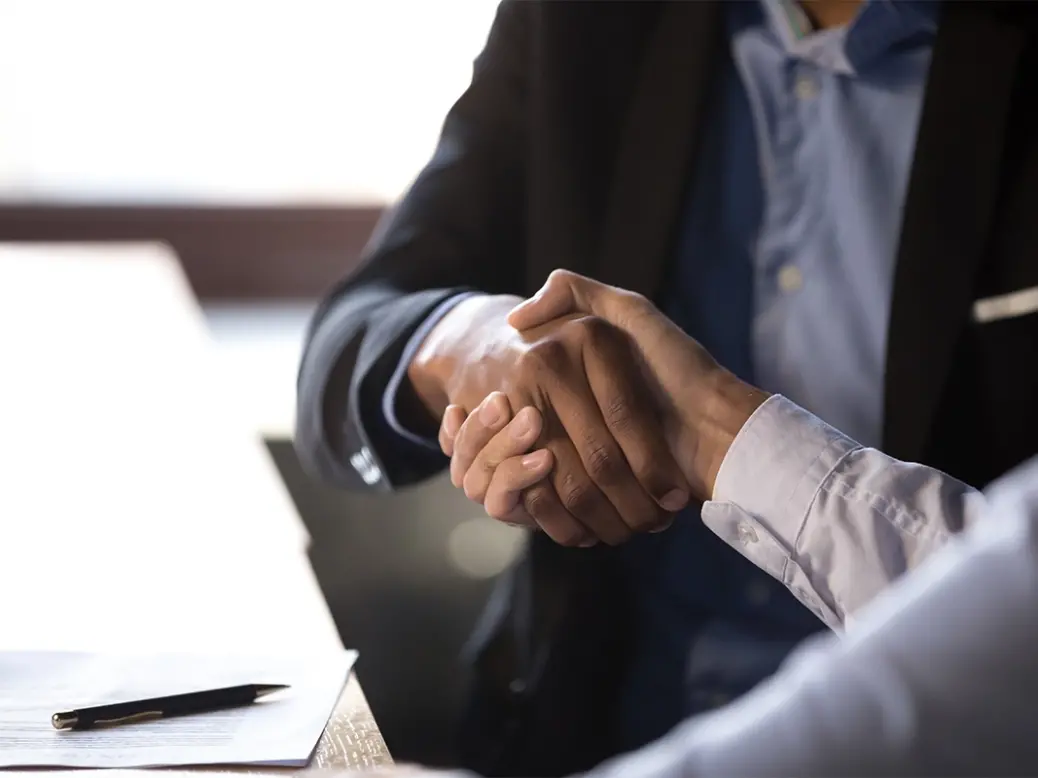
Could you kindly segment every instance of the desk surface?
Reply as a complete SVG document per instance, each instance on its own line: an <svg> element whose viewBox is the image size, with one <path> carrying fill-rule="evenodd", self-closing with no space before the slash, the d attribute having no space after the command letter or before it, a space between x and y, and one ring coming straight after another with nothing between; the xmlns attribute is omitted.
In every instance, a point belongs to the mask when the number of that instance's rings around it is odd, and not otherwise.
<svg viewBox="0 0 1038 778"><path fill-rule="evenodd" d="M293 652L342 646L306 556L308 536L271 460L225 382L200 312L173 256L159 246L0 247L0 336L2 340L0 398L0 649L172 650ZM368 766L388 763L389 756L358 685L351 679L317 751L313 767Z"/></svg>

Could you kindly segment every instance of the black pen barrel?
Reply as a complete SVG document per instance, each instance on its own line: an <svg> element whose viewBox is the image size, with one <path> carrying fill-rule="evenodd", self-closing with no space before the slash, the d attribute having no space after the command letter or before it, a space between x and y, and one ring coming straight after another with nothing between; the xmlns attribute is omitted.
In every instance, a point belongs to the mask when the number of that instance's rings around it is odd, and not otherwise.
<svg viewBox="0 0 1038 778"><path fill-rule="evenodd" d="M218 689L98 706L71 711L71 719L66 718L63 726L59 726L59 718L55 716L55 726L62 728L89 729L93 727L121 725L141 721L207 712L244 706L253 703L257 696L257 686L246 685ZM70 714L58 714L66 717Z"/></svg>

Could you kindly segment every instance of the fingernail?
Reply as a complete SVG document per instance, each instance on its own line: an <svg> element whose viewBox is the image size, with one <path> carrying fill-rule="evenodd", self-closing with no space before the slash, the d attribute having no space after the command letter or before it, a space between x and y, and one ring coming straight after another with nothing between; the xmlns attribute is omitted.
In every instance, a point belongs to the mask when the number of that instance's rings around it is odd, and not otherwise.
<svg viewBox="0 0 1038 778"><path fill-rule="evenodd" d="M498 423L502 416L502 414L496 402L489 402L483 406L480 412L480 419L486 426L492 426Z"/></svg>
<svg viewBox="0 0 1038 778"><path fill-rule="evenodd" d="M527 455L522 458L521 463L524 468L528 470L537 470L544 464L546 456L545 452L542 450Z"/></svg>
<svg viewBox="0 0 1038 778"><path fill-rule="evenodd" d="M598 543L598 539L593 538L580 542L579 547L584 548L588 548L596 546Z"/></svg>
<svg viewBox="0 0 1038 778"><path fill-rule="evenodd" d="M687 506L689 498L687 494L678 488L669 492L661 499L659 504L666 510L672 512L676 512Z"/></svg>

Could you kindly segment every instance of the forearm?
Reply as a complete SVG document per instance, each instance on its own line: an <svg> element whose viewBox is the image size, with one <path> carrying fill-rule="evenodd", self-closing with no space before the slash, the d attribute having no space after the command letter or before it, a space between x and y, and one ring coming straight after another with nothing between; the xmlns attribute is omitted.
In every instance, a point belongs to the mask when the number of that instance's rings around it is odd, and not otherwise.
<svg viewBox="0 0 1038 778"><path fill-rule="evenodd" d="M1038 691L1038 552L1038 462L995 493L983 520L940 550L915 572L876 598L844 639L830 635L798 651L778 675L739 702L709 716L690 721L650 749L596 771L595 776L662 778L673 776L764 776L1033 775L1038 769L1038 741L1033 736L1033 701Z"/></svg>
<svg viewBox="0 0 1038 778"><path fill-rule="evenodd" d="M760 407L740 431L723 460L713 490L713 500L703 506L703 520L718 535L760 567L788 586L798 598L833 628L840 628L847 618L905 572L912 569L975 519L978 495L975 490L944 473L922 465L895 460L876 450L864 448L782 397L772 397Z"/></svg>

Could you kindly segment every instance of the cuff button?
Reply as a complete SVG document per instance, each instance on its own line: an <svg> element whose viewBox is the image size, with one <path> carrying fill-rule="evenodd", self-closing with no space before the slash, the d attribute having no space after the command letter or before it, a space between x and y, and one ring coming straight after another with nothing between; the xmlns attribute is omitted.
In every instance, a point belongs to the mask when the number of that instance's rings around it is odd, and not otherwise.
<svg viewBox="0 0 1038 778"><path fill-rule="evenodd" d="M754 528L749 525L741 522L736 529L739 541L744 545L749 545L758 541L758 536Z"/></svg>

